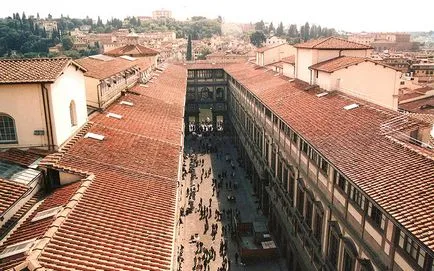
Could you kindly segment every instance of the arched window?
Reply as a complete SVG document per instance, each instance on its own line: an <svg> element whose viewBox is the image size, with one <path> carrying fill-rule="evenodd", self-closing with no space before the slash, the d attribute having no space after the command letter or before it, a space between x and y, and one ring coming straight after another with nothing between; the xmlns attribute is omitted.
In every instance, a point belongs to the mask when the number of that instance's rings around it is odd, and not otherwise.
<svg viewBox="0 0 434 271"><path fill-rule="evenodd" d="M70 118L71 126L75 126L77 125L77 121L76 106L74 101L72 100L70 103L69 109L70 111Z"/></svg>
<svg viewBox="0 0 434 271"><path fill-rule="evenodd" d="M357 249L353 242L353 241L348 238L343 238L344 244L344 251L343 262L343 266L342 270L345 271L354 271L355 269L355 265L356 259L358 254Z"/></svg>
<svg viewBox="0 0 434 271"><path fill-rule="evenodd" d="M17 141L17 137L16 132L15 123L14 119L10 116L6 114L0 113L0 144L5 144L16 143Z"/></svg>

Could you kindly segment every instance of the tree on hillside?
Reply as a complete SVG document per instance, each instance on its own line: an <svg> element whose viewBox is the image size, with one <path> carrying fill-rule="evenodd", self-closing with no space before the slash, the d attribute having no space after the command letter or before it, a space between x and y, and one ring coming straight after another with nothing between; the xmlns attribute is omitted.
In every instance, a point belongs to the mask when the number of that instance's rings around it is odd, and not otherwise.
<svg viewBox="0 0 434 271"><path fill-rule="evenodd" d="M284 35L284 27L282 22L280 22L280 23L276 30L276 36L280 36L279 37Z"/></svg>
<svg viewBox="0 0 434 271"><path fill-rule="evenodd" d="M186 59L187 61L191 61L192 59L192 46L191 35L189 35L188 38L187 46Z"/></svg>
<svg viewBox="0 0 434 271"><path fill-rule="evenodd" d="M261 31L255 31L255 32L251 34L250 38L250 42L257 47L261 47L263 42L267 41L266 40L266 37L264 33Z"/></svg>
<svg viewBox="0 0 434 271"><path fill-rule="evenodd" d="M304 26L304 30L303 33L302 38L306 41L310 39L310 27L308 22L306 22Z"/></svg>
<svg viewBox="0 0 434 271"><path fill-rule="evenodd" d="M273 23L271 22L268 28L268 33L270 34L274 34L275 33L275 29Z"/></svg>
<svg viewBox="0 0 434 271"><path fill-rule="evenodd" d="M71 50L73 46L73 42L71 37L67 36L63 36L61 42L64 49L65 50Z"/></svg>
<svg viewBox="0 0 434 271"><path fill-rule="evenodd" d="M256 31L260 31L264 32L265 30L265 25L262 19L260 22L255 23L255 29Z"/></svg>
<svg viewBox="0 0 434 271"><path fill-rule="evenodd" d="M299 36L298 29L297 30L297 25L295 24L291 24L288 31L288 36L292 38L295 38Z"/></svg>

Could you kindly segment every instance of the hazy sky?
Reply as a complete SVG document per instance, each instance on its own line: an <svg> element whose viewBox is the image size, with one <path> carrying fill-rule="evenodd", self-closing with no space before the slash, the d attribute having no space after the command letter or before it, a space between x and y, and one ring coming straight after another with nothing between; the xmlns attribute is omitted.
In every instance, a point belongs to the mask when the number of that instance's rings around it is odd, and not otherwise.
<svg viewBox="0 0 434 271"><path fill-rule="evenodd" d="M153 10L162 8L171 10L174 18L183 19L198 15L214 18L221 15L226 22L255 22L262 19L267 22L272 21L276 24L281 21L286 25L293 23L301 24L307 21L327 27L333 27L338 30L355 31L425 31L434 30L434 0L405 1L401 0L300 0L296 1L286 0L257 1L217 0L208 1L190 0L157 0L151 1L147 0L111 1L81 0L68 1L54 0L11 0L1 6L0 13L1 17L11 16L13 12L24 12L28 15L36 15L37 11L43 18L50 12L54 17L65 16L83 18L87 16L94 18L100 15L103 20L113 17L122 18L129 16L150 16Z"/></svg>

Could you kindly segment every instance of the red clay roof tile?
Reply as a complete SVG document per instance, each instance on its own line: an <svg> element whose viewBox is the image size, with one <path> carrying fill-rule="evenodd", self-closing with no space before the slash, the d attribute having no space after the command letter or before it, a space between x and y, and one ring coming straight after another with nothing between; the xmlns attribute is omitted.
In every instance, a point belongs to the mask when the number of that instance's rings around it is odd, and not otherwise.
<svg viewBox="0 0 434 271"><path fill-rule="evenodd" d="M235 64L224 68L228 73L240 83L248 89L266 105L312 145L346 176L365 192L387 212L433 251L434 249L434 232L432 228L434 221L433 211L434 199L432 195L434 187L434 160L431 153L430 158L417 152L418 148L407 143L398 144L389 137L382 135L380 125L399 115L398 113L361 101L352 98L340 93L335 93L319 98L311 91L304 91L305 87L310 85L297 80L290 82L249 64ZM347 111L343 107L355 102L361 104L359 108ZM419 125L417 121L412 121L415 128Z"/></svg>
<svg viewBox="0 0 434 271"><path fill-rule="evenodd" d="M35 58L33 59L6 59L0 60L0 84L23 83L53 82L59 77L64 69L71 64L76 66L83 70L86 70L69 58Z"/></svg>
<svg viewBox="0 0 434 271"><path fill-rule="evenodd" d="M372 49L372 47L357 43L346 40L341 38L335 37L325 37L327 38L322 38L308 41L303 43L296 44L293 46L297 48L312 49L350 49L354 50L367 49Z"/></svg>

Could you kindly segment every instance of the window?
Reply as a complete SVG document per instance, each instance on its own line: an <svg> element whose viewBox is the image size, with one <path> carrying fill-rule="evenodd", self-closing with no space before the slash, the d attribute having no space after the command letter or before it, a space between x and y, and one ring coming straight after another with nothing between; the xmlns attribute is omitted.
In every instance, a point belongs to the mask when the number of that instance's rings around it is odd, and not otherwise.
<svg viewBox="0 0 434 271"><path fill-rule="evenodd" d="M298 136L294 131L291 136L291 141L296 144L297 144L298 138Z"/></svg>
<svg viewBox="0 0 434 271"><path fill-rule="evenodd" d="M398 233L397 245L401 248L401 251L405 253L413 259L419 266L423 268L425 263L426 253L418 244L402 231L398 229L397 233Z"/></svg>
<svg viewBox="0 0 434 271"><path fill-rule="evenodd" d="M354 244L350 239L346 238L344 238L344 249L343 262L343 266L342 270L345 271L354 271L355 269L355 264L356 258L358 254L357 249Z"/></svg>
<svg viewBox="0 0 434 271"><path fill-rule="evenodd" d="M55 215L57 214L61 207L56 207L49 209L39 212L35 215L31 221L32 222L38 221Z"/></svg>
<svg viewBox="0 0 434 271"><path fill-rule="evenodd" d="M385 229L386 219L384 214L375 206L374 206L372 202L369 202L368 205L368 215L371 221L378 229L383 230Z"/></svg>
<svg viewBox="0 0 434 271"><path fill-rule="evenodd" d="M286 166L284 168L283 166L283 171L282 182L285 189L286 192L288 188L287 189L288 185L288 180L289 172Z"/></svg>
<svg viewBox="0 0 434 271"><path fill-rule="evenodd" d="M271 119L272 115L271 111L267 108L265 108L265 114L268 119Z"/></svg>
<svg viewBox="0 0 434 271"><path fill-rule="evenodd" d="M323 218L323 213L324 213L320 204L322 203L317 203L315 207L315 214L313 228L313 233L314 237L319 244L319 247L321 247L322 236Z"/></svg>
<svg viewBox="0 0 434 271"><path fill-rule="evenodd" d="M220 101L223 100L224 100L224 89L220 87L216 88L216 99Z"/></svg>
<svg viewBox="0 0 434 271"><path fill-rule="evenodd" d="M202 87L200 93L201 100L208 100L213 99L213 91L211 90L207 87Z"/></svg>
<svg viewBox="0 0 434 271"><path fill-rule="evenodd" d="M0 259L6 258L17 254L22 253L26 251L33 245L36 240L36 238L35 238L33 239L32 239L17 243L6 247L0 254Z"/></svg>
<svg viewBox="0 0 434 271"><path fill-rule="evenodd" d="M349 185L349 197L352 202L356 204L356 206L357 206L363 210L365 205L365 198L359 190L352 185Z"/></svg>
<svg viewBox="0 0 434 271"><path fill-rule="evenodd" d="M276 171L276 149L273 148L272 150L271 161L271 169L273 173Z"/></svg>
<svg viewBox="0 0 434 271"><path fill-rule="evenodd" d="M9 143L17 143L17 139L16 132L15 123L14 119L10 116L5 114L0 113L0 143L8 144Z"/></svg>
<svg viewBox="0 0 434 271"><path fill-rule="evenodd" d="M304 191L301 184L298 184L297 189L297 209L300 215L303 216L304 210Z"/></svg>
<svg viewBox="0 0 434 271"><path fill-rule="evenodd" d="M69 109L70 111L70 118L71 126L75 126L77 125L77 121L76 106L74 101L72 100L70 103Z"/></svg>
<svg viewBox="0 0 434 271"><path fill-rule="evenodd" d="M312 218L313 220L313 200L309 194L308 195L306 202L306 210L305 221L309 228L312 228L313 223Z"/></svg>
<svg viewBox="0 0 434 271"><path fill-rule="evenodd" d="M188 79L193 79L195 76L195 71L193 70L188 70Z"/></svg>
<svg viewBox="0 0 434 271"><path fill-rule="evenodd" d="M223 70L215 70L214 73L215 73L215 77L218 78L223 78L224 77L224 73Z"/></svg>
<svg viewBox="0 0 434 271"><path fill-rule="evenodd" d="M334 221L330 222L330 228L329 243L327 259L329 263L334 269L338 269L339 246L340 242L338 230L338 226L333 222Z"/></svg>
<svg viewBox="0 0 434 271"><path fill-rule="evenodd" d="M329 172L329 165L327 161L322 157L320 155L319 161L319 165L320 169L324 175L325 174L327 176Z"/></svg>
<svg viewBox="0 0 434 271"><path fill-rule="evenodd" d="M346 193L346 187L348 183L348 182L345 177L336 171L335 170L334 177L334 182L337 186L342 192Z"/></svg>
<svg viewBox="0 0 434 271"><path fill-rule="evenodd" d="M307 142L303 140L302 141L301 139L300 144L301 151L307 154L309 149L309 146Z"/></svg>

